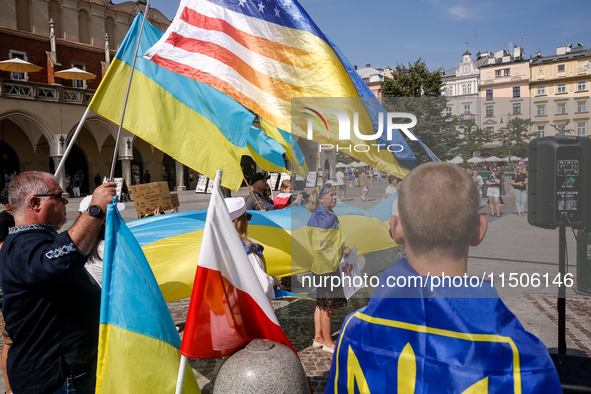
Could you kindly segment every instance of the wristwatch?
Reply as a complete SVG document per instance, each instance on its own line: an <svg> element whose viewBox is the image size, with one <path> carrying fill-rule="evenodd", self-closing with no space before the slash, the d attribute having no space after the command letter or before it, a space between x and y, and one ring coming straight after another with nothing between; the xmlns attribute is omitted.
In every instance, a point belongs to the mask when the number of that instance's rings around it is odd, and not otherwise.
<svg viewBox="0 0 591 394"><path fill-rule="evenodd" d="M101 219L105 218L105 214L102 210L98 205L90 205L87 210L88 214L92 217L95 217Z"/></svg>

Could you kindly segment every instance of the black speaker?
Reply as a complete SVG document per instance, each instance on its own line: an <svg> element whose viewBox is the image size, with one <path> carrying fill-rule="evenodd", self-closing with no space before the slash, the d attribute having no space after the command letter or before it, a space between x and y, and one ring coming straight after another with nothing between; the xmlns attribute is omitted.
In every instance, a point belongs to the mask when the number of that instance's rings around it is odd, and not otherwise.
<svg viewBox="0 0 591 394"><path fill-rule="evenodd" d="M528 206L528 222L533 226L552 229L562 225L569 225L569 220L574 228L581 228L591 225L591 138L570 136L539 137L529 143Z"/></svg>

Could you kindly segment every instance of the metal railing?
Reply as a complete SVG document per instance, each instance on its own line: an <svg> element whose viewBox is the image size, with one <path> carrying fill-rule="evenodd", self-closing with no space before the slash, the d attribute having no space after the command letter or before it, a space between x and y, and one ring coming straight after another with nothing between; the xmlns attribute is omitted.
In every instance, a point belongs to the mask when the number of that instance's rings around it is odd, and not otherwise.
<svg viewBox="0 0 591 394"><path fill-rule="evenodd" d="M96 91L82 88L67 87L60 85L52 85L5 79L0 79L0 97L5 97L37 100L88 105Z"/></svg>

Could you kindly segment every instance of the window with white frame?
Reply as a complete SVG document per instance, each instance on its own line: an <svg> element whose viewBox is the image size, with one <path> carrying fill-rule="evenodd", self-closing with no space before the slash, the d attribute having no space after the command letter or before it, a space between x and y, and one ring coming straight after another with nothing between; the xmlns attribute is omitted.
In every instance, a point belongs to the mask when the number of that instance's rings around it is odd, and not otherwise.
<svg viewBox="0 0 591 394"><path fill-rule="evenodd" d="M446 111L445 111L448 116L452 114L452 107L446 107Z"/></svg>
<svg viewBox="0 0 591 394"><path fill-rule="evenodd" d="M467 93L467 89L466 85L462 85L462 94L466 95L465 94Z"/></svg>
<svg viewBox="0 0 591 394"><path fill-rule="evenodd" d="M578 101L577 104L577 112L585 112L587 111L586 106L586 101Z"/></svg>
<svg viewBox="0 0 591 394"><path fill-rule="evenodd" d="M471 105L469 104L464 104L464 114L470 114L471 112Z"/></svg>
<svg viewBox="0 0 591 394"><path fill-rule="evenodd" d="M492 126L487 126L485 130L488 132L492 134L493 132L494 134L494 127Z"/></svg>
<svg viewBox="0 0 591 394"><path fill-rule="evenodd" d="M72 86L76 88L81 88L85 89L87 85L85 80L72 80ZM72 63L72 67L75 68L86 71L86 67L84 63Z"/></svg>
<svg viewBox="0 0 591 394"><path fill-rule="evenodd" d="M584 122L578 122L577 125L577 135L580 136L586 136L586 123Z"/></svg>
<svg viewBox="0 0 591 394"><path fill-rule="evenodd" d="M521 103L514 103L513 106L513 114L516 115L521 114Z"/></svg>
<svg viewBox="0 0 591 394"><path fill-rule="evenodd" d="M449 87L449 94L447 95L452 96L453 96L453 87Z"/></svg>
<svg viewBox="0 0 591 394"><path fill-rule="evenodd" d="M491 117L494 116L494 107L492 106L486 106L486 115L487 117Z"/></svg>
<svg viewBox="0 0 591 394"><path fill-rule="evenodd" d="M557 93L566 93L566 83L564 82L557 84Z"/></svg>
<svg viewBox="0 0 591 394"><path fill-rule="evenodd" d="M472 93L472 86L473 85L469 84L467 86L467 93L470 94Z"/></svg>
<svg viewBox="0 0 591 394"><path fill-rule="evenodd" d="M566 114L566 103L558 103L557 106L557 114Z"/></svg>
<svg viewBox="0 0 591 394"><path fill-rule="evenodd" d="M537 105L537 115L540 116L545 116L545 105Z"/></svg>
<svg viewBox="0 0 591 394"><path fill-rule="evenodd" d="M537 129L538 137L544 137L545 135L545 126L541 125L543 126L537 126Z"/></svg>
<svg viewBox="0 0 591 394"><path fill-rule="evenodd" d="M505 69L504 72L504 76L510 76L510 69Z"/></svg>
<svg viewBox="0 0 591 394"><path fill-rule="evenodd" d="M547 94L545 92L545 85L540 85L538 86L537 87L537 94L538 96Z"/></svg>
<svg viewBox="0 0 591 394"><path fill-rule="evenodd" d="M577 81L577 91L586 91L587 89L587 80L580 80L582 81Z"/></svg>
<svg viewBox="0 0 591 394"><path fill-rule="evenodd" d="M565 66L563 63L562 65L558 65L557 67L557 71L560 72L564 72L565 70Z"/></svg>
<svg viewBox="0 0 591 394"><path fill-rule="evenodd" d="M502 75L502 70L496 70L495 73L495 77L501 77Z"/></svg>
<svg viewBox="0 0 591 394"><path fill-rule="evenodd" d="M15 59L17 58L22 60L27 61L27 57L25 52L10 50L9 53L9 58L11 59ZM24 81L28 80L28 73L11 72L10 74L12 80L20 80Z"/></svg>

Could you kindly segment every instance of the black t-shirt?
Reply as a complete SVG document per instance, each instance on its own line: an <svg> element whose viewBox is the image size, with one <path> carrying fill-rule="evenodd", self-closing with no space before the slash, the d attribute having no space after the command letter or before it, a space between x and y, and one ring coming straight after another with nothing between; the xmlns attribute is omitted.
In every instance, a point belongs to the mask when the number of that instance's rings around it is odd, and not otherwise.
<svg viewBox="0 0 591 394"><path fill-rule="evenodd" d="M13 227L15 226L15 222L14 218L11 214L6 211L2 211L4 212L0 212L0 242L4 242L4 241L7 236L9 231L9 227Z"/></svg>
<svg viewBox="0 0 591 394"><path fill-rule="evenodd" d="M495 178L494 174L491 174L487 179L487 181L494 182L496 182L497 179L499 179L501 178L497 175ZM494 187L498 188L499 186L500 188L500 184L495 183L491 185L487 185L489 188Z"/></svg>
<svg viewBox="0 0 591 394"><path fill-rule="evenodd" d="M511 179L517 183L521 182L525 182L526 179L527 181L527 175L522 173L523 174L515 174ZM526 190L526 186L525 185L523 186L513 186L514 189L521 190Z"/></svg>

